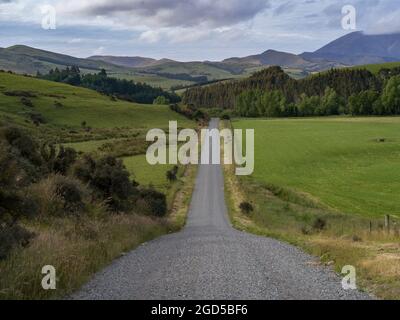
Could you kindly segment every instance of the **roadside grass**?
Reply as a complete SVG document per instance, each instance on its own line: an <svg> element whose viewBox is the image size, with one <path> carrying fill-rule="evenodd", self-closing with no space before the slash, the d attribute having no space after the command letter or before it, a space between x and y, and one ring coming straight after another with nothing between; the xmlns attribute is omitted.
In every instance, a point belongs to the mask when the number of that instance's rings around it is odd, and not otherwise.
<svg viewBox="0 0 400 320"><path fill-rule="evenodd" d="M269 184L254 177L237 177L234 173L234 166L224 165L226 199L232 224L237 229L259 235L275 238L296 245L312 255L319 256L322 263L332 266L339 275L344 265L353 265L357 271L357 284L359 288L383 299L400 299L400 251L399 222L395 220L389 233L385 228L383 217L378 215L345 214L334 208L328 206L318 198L290 188L284 188ZM255 210L248 214L242 213L239 207L242 202L249 202ZM230 122L225 122L224 126L230 126ZM315 221L323 221L322 225ZM256 161L256 166L260 163ZM370 222L372 227L370 232Z"/></svg>
<svg viewBox="0 0 400 320"><path fill-rule="evenodd" d="M143 243L165 234L178 231L184 226L195 179L196 167L188 166L180 170L177 181L171 184L168 195L169 213L166 218L157 218L134 213L111 214L106 212L104 208L94 208L90 216L79 218L54 218L39 219L32 221L25 221L24 225L36 235L29 247L16 250L6 260L0 261L0 299L57 299L62 298L78 289L92 277L94 273L107 266L110 262ZM42 290L41 283L42 277L41 270L44 265L51 265L56 268L57 276L57 290Z"/></svg>

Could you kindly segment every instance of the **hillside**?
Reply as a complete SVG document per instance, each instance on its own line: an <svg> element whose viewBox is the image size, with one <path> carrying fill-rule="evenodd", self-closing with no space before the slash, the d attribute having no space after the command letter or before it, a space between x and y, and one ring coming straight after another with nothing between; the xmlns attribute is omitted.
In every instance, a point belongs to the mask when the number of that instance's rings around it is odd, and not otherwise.
<svg viewBox="0 0 400 320"><path fill-rule="evenodd" d="M77 66L81 69L82 73L96 73L103 69L111 76L123 79L133 80L137 82L147 83L156 87L161 87L164 89L170 89L171 86L178 85L189 85L195 83L190 81L182 81L178 79L171 79L154 74L146 74L142 73L138 70L124 66L117 65L96 58L96 60L78 58L66 55L20 45L16 45L8 48L0 48L0 70L11 71L22 74L27 74L34 75L38 72L45 74L55 68L64 69L69 66Z"/></svg>
<svg viewBox="0 0 400 320"><path fill-rule="evenodd" d="M400 61L400 33L395 34L369 35L362 32L353 32L331 42L313 53L307 52L301 55L304 59L312 61L317 61L321 59L336 61L348 65L353 65L372 64L397 61Z"/></svg>
<svg viewBox="0 0 400 320"><path fill-rule="evenodd" d="M103 68L109 71L113 71L115 72L122 71L122 69L114 65L109 64L103 61L97 61L72 57L67 55L55 53L26 46L21 45L18 45L7 48L0 48L0 68L17 72L32 74L36 74L36 72L45 73L56 67L62 68L68 66L75 65L86 71L86 72L99 71Z"/></svg>
<svg viewBox="0 0 400 320"><path fill-rule="evenodd" d="M92 56L87 58L87 59L106 62L109 63L119 66L131 68L140 67L144 67L152 65L158 62L156 59L141 57L128 57L108 56Z"/></svg>
<svg viewBox="0 0 400 320"><path fill-rule="evenodd" d="M42 117L42 129L68 128L72 129L80 128L83 121L93 129L104 129L118 127L141 129L157 127L168 127L168 120L178 120L179 124L191 126L191 122L173 112L166 106L141 105L122 101L113 101L108 97L91 90L34 78L0 72L0 119L9 123L14 122L24 125L28 123L31 127L32 118L36 114ZM23 104L21 100L28 100L34 105L30 107Z"/></svg>

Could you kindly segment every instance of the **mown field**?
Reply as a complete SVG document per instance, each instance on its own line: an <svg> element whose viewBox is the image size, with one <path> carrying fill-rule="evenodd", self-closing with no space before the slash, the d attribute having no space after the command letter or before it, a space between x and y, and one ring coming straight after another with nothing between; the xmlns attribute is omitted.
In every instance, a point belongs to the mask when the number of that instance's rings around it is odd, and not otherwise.
<svg viewBox="0 0 400 320"><path fill-rule="evenodd" d="M387 214L400 216L400 203L398 199L400 191L400 117L391 118L335 118L268 120L242 120L234 122L234 128L254 128L256 137L255 164L254 179L260 182L271 184L277 186L291 188L301 193L306 193L323 204L344 213L355 214L378 217Z"/></svg>

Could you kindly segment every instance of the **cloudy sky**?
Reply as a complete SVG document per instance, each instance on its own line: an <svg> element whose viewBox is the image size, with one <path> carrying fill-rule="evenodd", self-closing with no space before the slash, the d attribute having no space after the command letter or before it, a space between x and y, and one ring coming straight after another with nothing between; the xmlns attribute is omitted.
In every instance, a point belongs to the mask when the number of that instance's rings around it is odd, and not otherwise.
<svg viewBox="0 0 400 320"><path fill-rule="evenodd" d="M46 0L0 0L0 47L22 44L81 57L98 54L168 58L185 61L194 60L218 60L234 56L243 56L260 53L268 49L272 49L297 53L305 51L313 51L333 40L352 31L342 29L342 7L350 4L356 9L357 29L370 33L387 33L400 32L400 4L398 0ZM42 22L50 7L56 10L56 30L46 30L42 29Z"/></svg>

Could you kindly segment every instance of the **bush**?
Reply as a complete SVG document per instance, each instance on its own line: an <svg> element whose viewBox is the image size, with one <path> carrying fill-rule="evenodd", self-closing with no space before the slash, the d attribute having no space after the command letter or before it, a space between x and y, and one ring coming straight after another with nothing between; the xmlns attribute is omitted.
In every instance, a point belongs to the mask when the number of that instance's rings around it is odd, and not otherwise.
<svg viewBox="0 0 400 320"><path fill-rule="evenodd" d="M91 156L86 155L83 159L77 162L74 169L74 173L77 178L86 183L94 190L98 198L106 201L110 208L117 211L120 210L131 210L132 198L136 193L136 188L129 178L130 175L124 166L121 160L111 156L106 156L98 160L94 160Z"/></svg>
<svg viewBox="0 0 400 320"><path fill-rule="evenodd" d="M62 108L63 106L63 104L62 103L58 101L54 101L54 107L57 108Z"/></svg>
<svg viewBox="0 0 400 320"><path fill-rule="evenodd" d="M177 175L179 168L178 166L174 166L172 169L166 172L166 176L169 182L172 182L177 180Z"/></svg>
<svg viewBox="0 0 400 320"><path fill-rule="evenodd" d="M34 234L28 231L20 226L16 224L12 225L8 225L0 224L0 260L5 259L14 247L19 246L25 247L29 245L30 241L34 236Z"/></svg>
<svg viewBox="0 0 400 320"><path fill-rule="evenodd" d="M243 214L247 214L247 215L254 211L254 209L252 205L248 202L242 202L239 207L241 211Z"/></svg>
<svg viewBox="0 0 400 320"><path fill-rule="evenodd" d="M24 158L33 165L38 167L43 164L43 160L38 150L38 145L29 135L18 128L14 127L6 127L1 130L0 134L0 138L3 136L12 149L8 152L14 154L18 158Z"/></svg>
<svg viewBox="0 0 400 320"><path fill-rule="evenodd" d="M155 190L152 188L147 189L141 189L139 195L137 202L138 209L142 209L147 213L155 216L162 217L167 214L167 206L166 195Z"/></svg>
<svg viewBox="0 0 400 320"><path fill-rule="evenodd" d="M322 231L326 229L327 223L328 222L324 219L320 217L321 218L318 218L314 221L313 225L313 229L318 231Z"/></svg>
<svg viewBox="0 0 400 320"><path fill-rule="evenodd" d="M33 123L38 126L41 124L45 124L46 122L42 114L38 113L30 113L29 116Z"/></svg>
<svg viewBox="0 0 400 320"><path fill-rule="evenodd" d="M221 118L223 119L221 120L230 120L231 118L229 114L228 113L224 113Z"/></svg>
<svg viewBox="0 0 400 320"><path fill-rule="evenodd" d="M36 201L39 207L40 216L44 217L47 216L57 216L61 217L74 215L75 216L84 214L90 199L88 189L77 180L73 178L60 175L52 175L47 178L29 187L29 193Z"/></svg>
<svg viewBox="0 0 400 320"><path fill-rule="evenodd" d="M83 202L83 198L82 191L75 181L71 180L62 180L56 182L55 189L55 193L63 200L63 204L64 212L72 213L76 213L83 210L85 208L85 204Z"/></svg>
<svg viewBox="0 0 400 320"><path fill-rule="evenodd" d="M77 158L77 154L75 150L71 148L64 148L62 145L56 158L55 159L53 169L55 173L59 173L65 175L69 169L75 162Z"/></svg>
<svg viewBox="0 0 400 320"><path fill-rule="evenodd" d="M168 105L170 103L169 99L164 96L158 96L153 102L154 105Z"/></svg>
<svg viewBox="0 0 400 320"><path fill-rule="evenodd" d="M5 141L0 141L0 259L5 258L14 246L23 245L27 245L30 239L33 235L17 224L21 218L35 216L37 212L36 203L22 192L26 182L26 173L19 164L18 160L12 152L12 148L6 145Z"/></svg>
<svg viewBox="0 0 400 320"><path fill-rule="evenodd" d="M21 100L20 100L23 105L30 108L33 108L34 106L31 100L25 97L22 97Z"/></svg>

